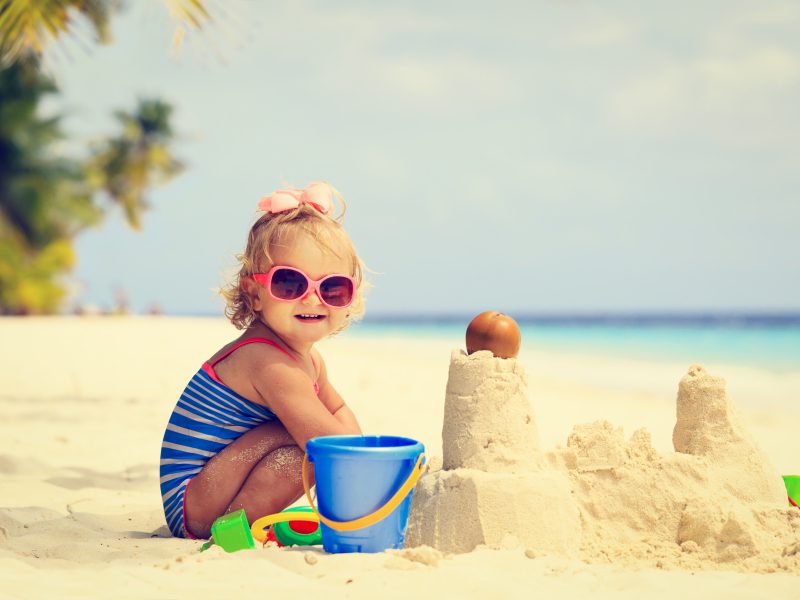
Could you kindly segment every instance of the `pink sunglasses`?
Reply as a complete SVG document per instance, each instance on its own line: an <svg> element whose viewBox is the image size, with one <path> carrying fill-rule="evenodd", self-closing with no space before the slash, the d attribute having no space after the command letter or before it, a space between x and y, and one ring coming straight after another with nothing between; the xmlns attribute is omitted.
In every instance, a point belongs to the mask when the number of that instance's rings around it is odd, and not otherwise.
<svg viewBox="0 0 800 600"><path fill-rule="evenodd" d="M264 286L274 299L284 301L293 301L303 297L307 294L309 289L316 292L323 304L335 308L344 308L350 305L354 300L355 283L354 279L348 275L338 274L329 274L318 280L311 279L307 274L296 268L285 266L274 266L266 273L255 273L251 276L255 281Z"/></svg>

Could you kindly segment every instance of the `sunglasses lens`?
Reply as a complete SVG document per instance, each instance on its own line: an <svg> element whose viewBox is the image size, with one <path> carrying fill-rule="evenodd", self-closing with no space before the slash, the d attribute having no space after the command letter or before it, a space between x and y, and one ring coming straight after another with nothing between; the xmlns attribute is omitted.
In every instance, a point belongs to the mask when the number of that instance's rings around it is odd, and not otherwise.
<svg viewBox="0 0 800 600"><path fill-rule="evenodd" d="M283 300L291 300L296 299L304 295L308 287L308 283L305 277L299 272L289 269L279 269L274 272L272 277L270 289L272 294L276 297Z"/></svg>
<svg viewBox="0 0 800 600"><path fill-rule="evenodd" d="M323 280L320 285L320 292L323 299L327 304L337 307L342 307L348 305L352 301L354 291L352 281L347 278L339 276L332 276Z"/></svg>

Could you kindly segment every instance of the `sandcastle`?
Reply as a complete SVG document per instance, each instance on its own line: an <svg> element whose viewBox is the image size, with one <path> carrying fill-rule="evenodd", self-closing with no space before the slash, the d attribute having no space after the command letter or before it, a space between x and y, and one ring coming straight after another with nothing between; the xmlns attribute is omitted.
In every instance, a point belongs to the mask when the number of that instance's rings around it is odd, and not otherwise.
<svg viewBox="0 0 800 600"><path fill-rule="evenodd" d="M661 456L652 446L649 432L640 428L626 441L621 430L604 421L574 426L565 446L544 453L539 446L537 425L526 392L526 375L517 359L499 359L486 352L453 351L446 391L441 468L436 464L419 480L412 504L406 540L407 547L426 545L445 552L462 553L481 545L494 548L523 547L531 557L542 553L575 554L588 561L630 562L666 568L707 568L714 565L743 570L800 572L800 511L789 507L782 479L745 429L725 391L724 379L710 375L701 365L693 365L679 383L673 441L675 452Z"/></svg>
<svg viewBox="0 0 800 600"><path fill-rule="evenodd" d="M527 395L526 375L517 359L495 359L489 351L482 351L467 355L458 349L452 353L445 400L442 469L426 474L420 481L415 491L406 539L408 546L428 545L447 552L461 553L470 551L480 544L496 547L512 544L520 544L545 551L574 552L579 548L581 527L578 509L571 497L570 482L566 474L546 467L546 462L539 446L537 426Z"/></svg>

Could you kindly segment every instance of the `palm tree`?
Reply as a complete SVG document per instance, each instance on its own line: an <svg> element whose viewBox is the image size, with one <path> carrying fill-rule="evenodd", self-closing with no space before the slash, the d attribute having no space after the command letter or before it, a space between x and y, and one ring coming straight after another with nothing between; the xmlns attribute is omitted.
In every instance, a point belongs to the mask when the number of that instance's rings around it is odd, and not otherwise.
<svg viewBox="0 0 800 600"><path fill-rule="evenodd" d="M169 146L173 136L170 124L171 106L159 100L140 100L135 112L116 112L122 127L121 133L100 143L87 160L56 156L52 148L64 138L58 117L43 118L37 114L37 107L43 98L58 91L56 85L30 61L25 59L0 70L0 314L20 314L53 312L65 295L59 280L74 264L72 240L81 230L100 221L104 212L98 201L98 192L103 192L115 203L121 206L128 222L135 229L140 228L142 212L147 208L146 192L156 184L165 182L181 172L182 164L172 156Z"/></svg>
<svg viewBox="0 0 800 600"><path fill-rule="evenodd" d="M6 63L14 61L24 55L31 54L40 56L48 42L64 34L75 34L75 17L80 16L89 21L96 35L96 42L103 44L111 41L109 22L112 14L121 8L123 0L0 0L0 59ZM176 34L180 34L186 27L201 29L211 18L202 0L163 0L177 26ZM176 35L178 43L182 35Z"/></svg>
<svg viewBox="0 0 800 600"><path fill-rule="evenodd" d="M92 201L93 190L87 182L81 162L56 156L51 150L54 144L63 139L58 117L43 118L37 114L38 103L45 97L58 91L52 80L41 74L33 61L20 61L0 71L0 313L50 312L57 307L64 291L56 279L71 267L74 261L71 239L78 231L99 220L101 213Z"/></svg>
<svg viewBox="0 0 800 600"><path fill-rule="evenodd" d="M172 107L158 100L140 100L136 111L115 113L123 128L121 133L99 144L88 159L65 158L54 155L53 147L63 138L58 117L43 118L36 113L41 99L58 91L54 82L39 71L39 58L49 38L73 33L74 18L80 14L91 23L100 43L110 42L109 19L120 6L122 0L0 0L0 314L22 314L52 312L57 309L65 293L60 279L74 264L73 238L78 232L101 219L105 211L97 200L100 190L122 208L129 224L136 229L140 228L142 212L147 208L146 193L151 186L169 180L182 170L182 164L171 155L169 145L173 136L169 122ZM200 0L164 0L173 15L184 26L199 28L210 18Z"/></svg>
<svg viewBox="0 0 800 600"><path fill-rule="evenodd" d="M124 127L121 134L100 144L88 164L89 180L107 193L111 200L123 209L127 222L135 229L141 229L141 215L148 206L144 193L155 183L164 183L179 174L184 166L170 154L169 143L173 137L169 121L172 109L169 105L159 100L140 100L136 111L132 114L118 111L114 114Z"/></svg>

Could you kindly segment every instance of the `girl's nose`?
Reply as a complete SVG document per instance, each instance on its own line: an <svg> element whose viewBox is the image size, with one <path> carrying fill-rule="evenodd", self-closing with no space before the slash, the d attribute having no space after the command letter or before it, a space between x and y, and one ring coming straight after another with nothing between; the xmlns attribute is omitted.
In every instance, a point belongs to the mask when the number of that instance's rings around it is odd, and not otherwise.
<svg viewBox="0 0 800 600"><path fill-rule="evenodd" d="M315 306L323 304L319 295L319 291L315 288L311 288L302 299L302 303L308 305Z"/></svg>

